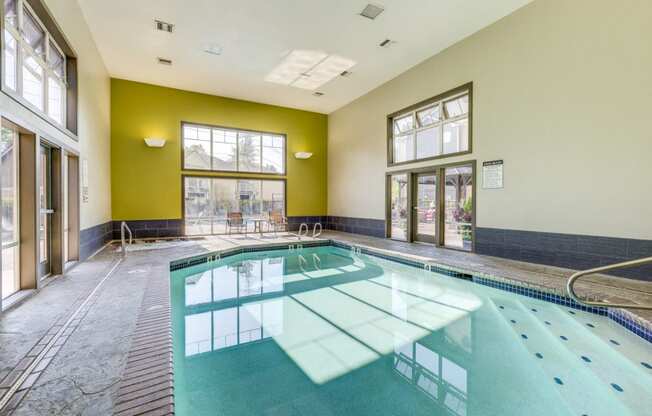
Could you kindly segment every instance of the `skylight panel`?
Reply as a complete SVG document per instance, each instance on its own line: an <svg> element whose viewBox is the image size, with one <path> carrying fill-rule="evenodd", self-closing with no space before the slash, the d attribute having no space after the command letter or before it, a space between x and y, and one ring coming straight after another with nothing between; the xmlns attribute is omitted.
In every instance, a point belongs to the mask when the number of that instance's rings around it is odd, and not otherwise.
<svg viewBox="0 0 652 416"><path fill-rule="evenodd" d="M271 72L265 78L266 81L295 87L304 89L313 90L330 81L355 65L355 61L336 55L329 55L323 51L300 50L296 50L288 54L284 60Z"/></svg>

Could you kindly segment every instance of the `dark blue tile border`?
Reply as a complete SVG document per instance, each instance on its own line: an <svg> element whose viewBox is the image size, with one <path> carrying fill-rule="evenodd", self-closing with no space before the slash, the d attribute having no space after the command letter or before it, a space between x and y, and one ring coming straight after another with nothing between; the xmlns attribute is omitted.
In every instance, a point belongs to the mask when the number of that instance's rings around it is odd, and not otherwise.
<svg viewBox="0 0 652 416"><path fill-rule="evenodd" d="M110 221L105 223L96 225L82 230L80 230L79 236L80 240L79 255L79 260L81 261L85 260L101 248L107 243L112 240L112 222Z"/></svg>
<svg viewBox="0 0 652 416"><path fill-rule="evenodd" d="M595 236L552 233L477 227L475 249L476 253L515 260L573 269L580 270L616 263L652 255L652 240L643 240ZM652 265L636 267L612 271L613 275L644 281L652 281Z"/></svg>
<svg viewBox="0 0 652 416"><path fill-rule="evenodd" d="M159 219L157 220L129 220L125 221L132 231L134 238L164 238L179 237L183 235L183 219ZM120 232L121 220L114 220L112 223L112 238L119 241L121 237Z"/></svg>
<svg viewBox="0 0 652 416"><path fill-rule="evenodd" d="M438 265L386 254L355 245L333 240L324 240L301 243L295 244L285 244L269 246L254 246L228 249L218 253L203 254L197 257L179 260L170 263L170 272L231 256L248 252L253 252L322 246L331 246L351 250L356 249L358 253L365 254L452 277L469 280L475 283L533 298L598 315L607 317L647 341L652 343L652 326L639 321L629 313L620 309L586 306L578 303L569 297L553 293L542 289L532 288L513 280L508 282L495 278L484 277L470 274L442 267Z"/></svg>

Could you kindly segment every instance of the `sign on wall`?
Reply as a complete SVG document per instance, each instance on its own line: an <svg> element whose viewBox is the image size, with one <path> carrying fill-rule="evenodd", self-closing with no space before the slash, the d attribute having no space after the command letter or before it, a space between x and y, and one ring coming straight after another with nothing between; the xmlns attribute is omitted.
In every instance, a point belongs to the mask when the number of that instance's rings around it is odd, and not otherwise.
<svg viewBox="0 0 652 416"><path fill-rule="evenodd" d="M483 175L482 173L483 181L483 189L499 189L503 188L504 182L503 160L495 160L483 162Z"/></svg>
<svg viewBox="0 0 652 416"><path fill-rule="evenodd" d="M89 191L88 168L88 163L87 159L82 159L81 180L81 199L83 203L88 203L89 199Z"/></svg>

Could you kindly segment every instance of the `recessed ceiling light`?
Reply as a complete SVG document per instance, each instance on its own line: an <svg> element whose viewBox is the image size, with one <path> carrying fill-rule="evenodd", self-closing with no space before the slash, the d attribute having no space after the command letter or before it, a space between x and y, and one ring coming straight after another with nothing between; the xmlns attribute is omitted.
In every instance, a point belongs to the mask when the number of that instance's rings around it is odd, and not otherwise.
<svg viewBox="0 0 652 416"><path fill-rule="evenodd" d="M372 4L368 4L362 11L359 15L372 20L373 20L385 10L382 6Z"/></svg>
<svg viewBox="0 0 652 416"><path fill-rule="evenodd" d="M174 29L174 25L170 23L159 20L155 20L155 26L157 30L166 32L171 33L172 33Z"/></svg>
<svg viewBox="0 0 652 416"><path fill-rule="evenodd" d="M172 60L166 58L158 57L157 60L159 64L166 65L172 65Z"/></svg>
<svg viewBox="0 0 652 416"><path fill-rule="evenodd" d="M214 55L221 55L222 51L222 47L220 45L213 43L209 44L207 44L204 49L204 52Z"/></svg>
<svg viewBox="0 0 652 416"><path fill-rule="evenodd" d="M329 55L323 51L303 50L294 50L287 55L280 64L269 73L265 78L266 81L299 88L313 90L328 82L342 73L355 65L355 61L336 55Z"/></svg>

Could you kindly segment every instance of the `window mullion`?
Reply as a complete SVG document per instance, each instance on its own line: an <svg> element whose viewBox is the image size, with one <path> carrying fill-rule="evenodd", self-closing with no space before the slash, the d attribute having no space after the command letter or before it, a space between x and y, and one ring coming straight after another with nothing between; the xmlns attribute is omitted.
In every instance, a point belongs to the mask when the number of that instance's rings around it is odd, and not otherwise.
<svg viewBox="0 0 652 416"><path fill-rule="evenodd" d="M210 133L209 137L210 143L210 170L213 171L214 169L213 165L214 159L213 151L214 153L213 145L214 137L213 139L214 129L210 128Z"/></svg>

